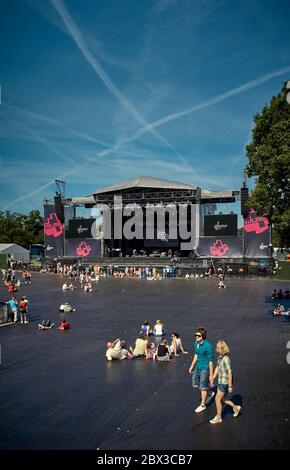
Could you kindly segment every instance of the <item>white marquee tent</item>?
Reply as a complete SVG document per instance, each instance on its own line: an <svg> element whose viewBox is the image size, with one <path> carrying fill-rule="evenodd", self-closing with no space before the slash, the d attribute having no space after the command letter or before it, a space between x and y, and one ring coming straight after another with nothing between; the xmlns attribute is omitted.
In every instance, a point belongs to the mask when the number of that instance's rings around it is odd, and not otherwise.
<svg viewBox="0 0 290 470"><path fill-rule="evenodd" d="M24 248L19 245L11 243L11 244L0 243L0 254L9 255L13 255L14 259L18 261L29 261L30 257L30 251Z"/></svg>

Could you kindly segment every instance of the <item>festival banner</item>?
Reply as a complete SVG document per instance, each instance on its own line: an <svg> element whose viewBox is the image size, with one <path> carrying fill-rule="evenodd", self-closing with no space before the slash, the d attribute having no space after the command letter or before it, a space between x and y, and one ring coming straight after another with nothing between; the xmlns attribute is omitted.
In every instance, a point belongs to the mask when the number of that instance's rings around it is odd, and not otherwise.
<svg viewBox="0 0 290 470"><path fill-rule="evenodd" d="M81 238L77 239L74 238L70 239L65 239L65 257L75 258L90 259L96 258L101 256L101 240L97 239L85 239Z"/></svg>
<svg viewBox="0 0 290 470"><path fill-rule="evenodd" d="M245 252L245 256L251 258L266 258L271 256L271 229L269 221L265 216L257 216L255 209L251 209L247 217L244 222L244 232Z"/></svg>
<svg viewBox="0 0 290 470"><path fill-rule="evenodd" d="M54 204L44 204L44 235L45 251L45 255L50 258L55 258L64 256L64 225L60 221L56 213Z"/></svg>
<svg viewBox="0 0 290 470"><path fill-rule="evenodd" d="M242 257L242 237L236 236L228 236L220 237L200 237L198 246L197 250L197 254L199 257L226 258L238 258Z"/></svg>

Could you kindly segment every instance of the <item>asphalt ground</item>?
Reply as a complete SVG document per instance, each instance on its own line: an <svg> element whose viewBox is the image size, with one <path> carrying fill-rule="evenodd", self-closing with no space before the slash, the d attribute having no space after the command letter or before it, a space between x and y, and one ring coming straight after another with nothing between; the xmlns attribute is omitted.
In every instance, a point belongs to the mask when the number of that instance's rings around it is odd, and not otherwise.
<svg viewBox="0 0 290 470"><path fill-rule="evenodd" d="M0 420L1 424L0 449L83 449L119 450L260 449L290 449L290 365L285 358L290 351L290 321L270 315L276 302L268 300L273 288L287 289L289 283L272 280L226 280L226 289L218 289L216 280L191 280L169 279L157 282L133 279L106 279L96 283L96 291L84 294L79 288L72 292L63 293L61 287L63 280L48 274L33 274L32 286L22 286L16 296L27 295L30 302L30 321L28 325L17 324L0 328L1 357L0 376ZM230 409L224 408L222 425L211 425L208 421L216 415L214 402L200 415L193 413L199 401L199 393L192 389L188 369L191 363L194 334L197 326L206 326L209 341L215 344L218 339L223 339L229 344L234 376L233 401L243 406L239 418L233 418ZM133 346L142 323L146 318L152 325L161 318L168 333L175 331L179 333L189 354L179 356L169 363L141 360L107 362L104 355L107 341L120 337ZM77 311L66 315L72 328L64 332L55 328L40 333L37 328L38 323L45 318L60 323L59 305L67 300ZM0 286L0 300L9 300L7 289ZM283 303L290 306L289 300Z"/></svg>

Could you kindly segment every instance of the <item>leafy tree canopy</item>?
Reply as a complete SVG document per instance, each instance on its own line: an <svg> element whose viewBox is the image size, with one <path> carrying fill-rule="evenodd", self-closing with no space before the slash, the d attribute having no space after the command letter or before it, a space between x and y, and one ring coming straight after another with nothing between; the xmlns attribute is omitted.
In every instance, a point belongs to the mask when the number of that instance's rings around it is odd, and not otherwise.
<svg viewBox="0 0 290 470"><path fill-rule="evenodd" d="M260 215L267 214L275 230L276 240L280 247L290 247L290 105L287 101L286 97L289 92L285 83L280 93L276 96L272 97L270 104L265 106L260 113L254 116L254 121L255 125L252 131L252 141L246 148L248 160L247 172L249 176L257 176L255 189L253 190L248 203L248 207L254 207Z"/></svg>
<svg viewBox="0 0 290 470"><path fill-rule="evenodd" d="M16 243L28 249L30 249L31 244L44 244L43 227L44 220L43 218L38 210L33 210L28 215L24 215L16 213L12 213L6 218L4 212L0 212L0 243Z"/></svg>

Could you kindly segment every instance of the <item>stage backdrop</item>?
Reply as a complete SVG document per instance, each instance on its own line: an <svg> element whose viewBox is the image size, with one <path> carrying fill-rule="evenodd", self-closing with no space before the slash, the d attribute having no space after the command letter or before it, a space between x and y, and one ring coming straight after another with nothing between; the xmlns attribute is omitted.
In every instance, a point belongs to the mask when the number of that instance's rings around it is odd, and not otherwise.
<svg viewBox="0 0 290 470"><path fill-rule="evenodd" d="M215 237L200 237L198 246L197 251L198 256L205 257L222 258L220 257L229 258L238 258L242 257L242 237L234 236L227 236L221 237L217 236Z"/></svg>
<svg viewBox="0 0 290 470"><path fill-rule="evenodd" d="M226 215L205 215L204 220L204 236L214 236L218 237L225 236L232 236L237 235L237 214L230 214Z"/></svg>
<svg viewBox="0 0 290 470"><path fill-rule="evenodd" d="M267 218L262 216L258 216L253 208L252 208L244 222L245 249L245 256L252 258L266 258L271 256L271 251L270 247L271 239L271 231L270 224Z"/></svg>
<svg viewBox="0 0 290 470"><path fill-rule="evenodd" d="M96 219L91 218L87 219L83 219L79 218L80 219L73 219L69 220L68 225L68 229L66 232L66 237L67 239L72 238L95 238L97 237L93 235L92 231L93 225L96 221Z"/></svg>
<svg viewBox="0 0 290 470"><path fill-rule="evenodd" d="M93 259L91 258L101 257L101 240L95 239L74 238L72 239L65 239L65 257Z"/></svg>
<svg viewBox="0 0 290 470"><path fill-rule="evenodd" d="M54 204L48 204L44 206L44 232L45 254L46 256L51 258L62 257L64 254L64 226L57 217Z"/></svg>

